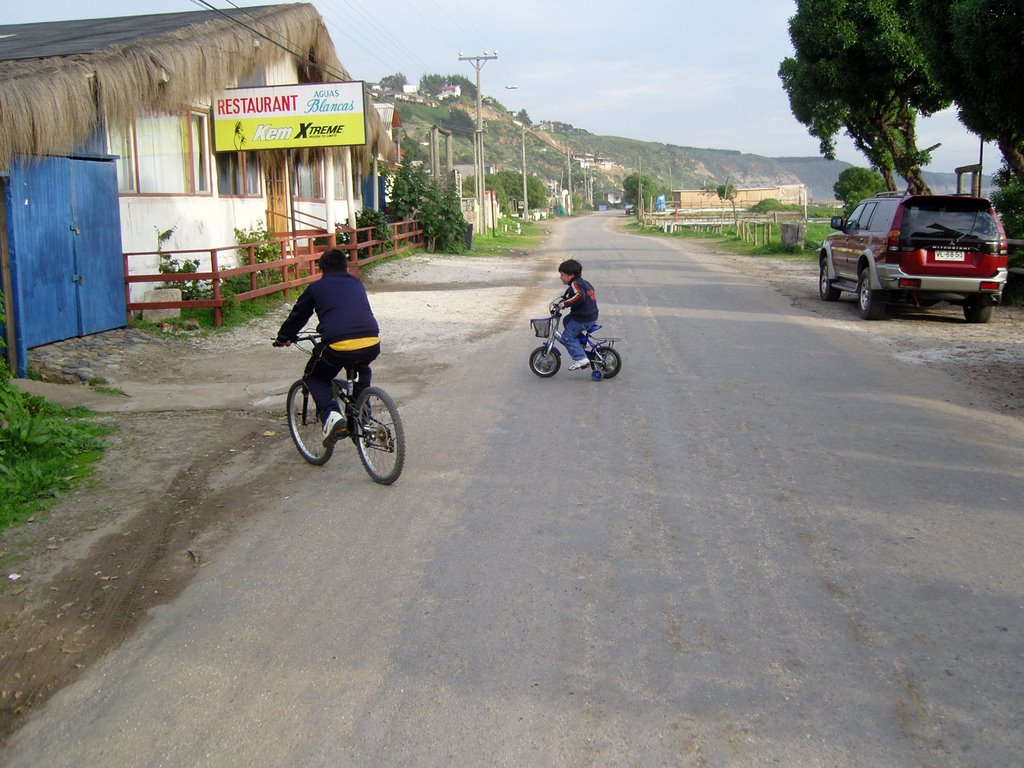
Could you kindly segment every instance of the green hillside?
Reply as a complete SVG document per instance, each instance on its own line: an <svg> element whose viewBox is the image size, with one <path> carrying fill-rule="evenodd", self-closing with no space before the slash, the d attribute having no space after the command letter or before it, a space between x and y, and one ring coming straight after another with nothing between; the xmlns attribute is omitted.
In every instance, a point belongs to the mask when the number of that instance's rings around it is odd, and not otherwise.
<svg viewBox="0 0 1024 768"><path fill-rule="evenodd" d="M526 171L548 181L566 185L567 152L609 161L615 165L585 171L592 178L596 198L603 199L606 192L621 190L623 178L640 169L660 186L670 189L694 189L728 182L738 187L758 187L804 183L814 201L830 201L834 196L832 188L841 172L852 165L842 161L832 161L819 157L790 157L772 158L723 149L700 148L597 135L567 124L550 122L529 127L526 134ZM435 107L403 101L395 102L403 124L402 155L429 163L429 142L431 126L452 131L453 163L465 166L473 166L472 136L475 125L475 100L465 97ZM485 162L499 170L522 170L522 130L504 106L494 98L486 98L483 112L485 131ZM924 173L934 192L946 193L955 191L956 175ZM572 169L574 183L581 181L585 173L576 162ZM441 160L443 165L445 149L442 137Z"/></svg>

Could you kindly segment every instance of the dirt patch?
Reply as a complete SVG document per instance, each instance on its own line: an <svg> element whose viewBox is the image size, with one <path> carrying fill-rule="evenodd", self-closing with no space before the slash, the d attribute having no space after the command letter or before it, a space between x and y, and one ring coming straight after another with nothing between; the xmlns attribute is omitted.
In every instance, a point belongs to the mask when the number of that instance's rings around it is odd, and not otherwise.
<svg viewBox="0 0 1024 768"><path fill-rule="evenodd" d="M299 350L272 349L270 342L290 308L284 306L264 318L223 334L166 336L153 343L126 344L123 331L66 343L49 352L57 380L81 380L80 368L122 392L98 418L116 427L104 458L87 484L27 524L0 537L0 745L28 714L131 634L152 608L175 598L219 548L218 542L262 509L253 488L286 456L295 457L283 411L284 393L306 360ZM388 353L374 368L386 380L420 381L424 371L443 365L425 354L439 345L457 343L498 331L503 316L523 316L526 291L543 259L415 256L376 269L365 277ZM493 309L493 328L480 318L481 303ZM67 384L63 391L91 393L88 387Z"/></svg>
<svg viewBox="0 0 1024 768"><path fill-rule="evenodd" d="M268 343L288 309L230 333L170 339L161 344L136 346L131 354L95 356L96 375L127 391L144 387L150 410L103 414L117 429L93 480L37 519L0 539L0 744L31 710L129 635L150 609L178 595L234 526L263 511L248 488L292 449L283 418L282 391L302 364L298 353L271 349ZM945 370L972 388L978 403L1019 415L1024 412L1024 309L1000 307L989 325L966 325L958 308L935 309L870 324L859 319L851 299L828 304L818 299L816 270L811 262L736 256L709 248L707 257L764 280L788 297L795 307L846 331L863 334L898 359ZM496 331L504 316L524 317L536 270L551 267L543 258L464 258L417 256L376 269L366 279L390 349L380 365L395 378L415 380L424 368L424 353L440 344L463 343ZM492 307L496 327L481 326L480 304ZM207 401L208 393L236 395L237 400Z"/></svg>
<svg viewBox="0 0 1024 768"><path fill-rule="evenodd" d="M217 539L256 510L244 486L250 478L269 467L284 436L275 421L248 413L205 412L188 414L146 413L119 416L107 455L90 482L47 514L4 536L0 554L7 583L0 607L0 740L8 736L23 716L129 635L150 608L173 598L185 587Z"/></svg>
<svg viewBox="0 0 1024 768"><path fill-rule="evenodd" d="M824 302L818 297L817 268L815 263L801 260L737 256L712 249L716 256L743 273L761 278L787 296L796 308L822 318L831 326L862 335L898 359L943 370L969 387L964 404L984 405L1019 416L1024 414L1024 307L999 306L995 308L992 321L982 324L967 324L961 307L944 304L921 310L895 309L886 320L868 321L860 320L853 295L844 293L839 302Z"/></svg>

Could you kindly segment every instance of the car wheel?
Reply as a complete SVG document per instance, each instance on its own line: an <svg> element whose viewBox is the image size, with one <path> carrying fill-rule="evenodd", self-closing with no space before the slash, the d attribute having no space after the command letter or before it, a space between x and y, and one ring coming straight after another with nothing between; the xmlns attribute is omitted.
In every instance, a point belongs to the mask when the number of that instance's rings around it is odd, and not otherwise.
<svg viewBox="0 0 1024 768"><path fill-rule="evenodd" d="M877 320L885 317L886 312L884 291L871 289L869 269L864 269L860 274L857 289L858 307L861 318L867 320Z"/></svg>
<svg viewBox="0 0 1024 768"><path fill-rule="evenodd" d="M819 295L822 301L831 302L837 301L840 298L841 290L833 286L831 280L828 275L827 261L822 259L820 263L819 282Z"/></svg>
<svg viewBox="0 0 1024 768"><path fill-rule="evenodd" d="M963 307L965 318L968 323L988 323L992 318L994 306L988 300L981 297L972 297L965 301Z"/></svg>

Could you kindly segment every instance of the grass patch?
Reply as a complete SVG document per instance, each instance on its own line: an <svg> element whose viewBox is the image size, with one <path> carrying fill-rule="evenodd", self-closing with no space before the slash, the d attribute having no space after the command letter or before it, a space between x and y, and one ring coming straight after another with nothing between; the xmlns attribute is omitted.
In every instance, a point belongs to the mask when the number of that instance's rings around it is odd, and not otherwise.
<svg viewBox="0 0 1024 768"><path fill-rule="evenodd" d="M520 219L500 218L494 231L481 235L474 233L473 240L473 247L469 253L473 255L494 256L506 255L516 250L528 250L539 246L547 236L542 222L528 221L524 222Z"/></svg>
<svg viewBox="0 0 1024 768"><path fill-rule="evenodd" d="M751 256L767 256L775 258L791 258L797 260L812 260L816 258L822 242L832 231L828 223L808 222L807 233L803 247L782 245L779 225L774 223L768 225L769 231L767 242L754 242L740 238L735 225L725 225L721 234L680 229L675 232L663 232L660 228L646 227L638 222L632 222L626 227L642 235L670 238L683 238L707 240L724 249L737 254Z"/></svg>
<svg viewBox="0 0 1024 768"><path fill-rule="evenodd" d="M105 448L104 437L112 431L110 427L93 422L89 411L83 408L67 409L21 391L5 380L0 382L0 497L5 501L0 507L0 530L17 525L33 514L46 509L57 499L92 473Z"/></svg>

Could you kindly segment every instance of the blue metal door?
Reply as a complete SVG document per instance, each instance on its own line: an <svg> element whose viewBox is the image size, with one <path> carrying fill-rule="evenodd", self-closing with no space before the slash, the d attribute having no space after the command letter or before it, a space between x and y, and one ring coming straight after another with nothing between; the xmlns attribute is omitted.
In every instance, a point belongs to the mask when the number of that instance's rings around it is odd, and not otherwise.
<svg viewBox="0 0 1024 768"><path fill-rule="evenodd" d="M33 158L12 163L8 199L8 227L13 295L11 302L15 321L20 375L30 347L126 325L126 312L116 171L113 162L63 158Z"/></svg>
<svg viewBox="0 0 1024 768"><path fill-rule="evenodd" d="M11 170L10 188L11 200L11 272L14 291L12 302L19 345L27 348L78 335L78 313L76 284L71 281L74 264L70 228L69 161L65 159L46 158L16 163Z"/></svg>
<svg viewBox="0 0 1024 768"><path fill-rule="evenodd" d="M123 260L121 242L116 168L114 162L104 162L76 160L71 162L71 224L70 229L74 261L73 281L77 287L79 318L79 335L85 335L124 326L126 322L126 303Z"/></svg>

